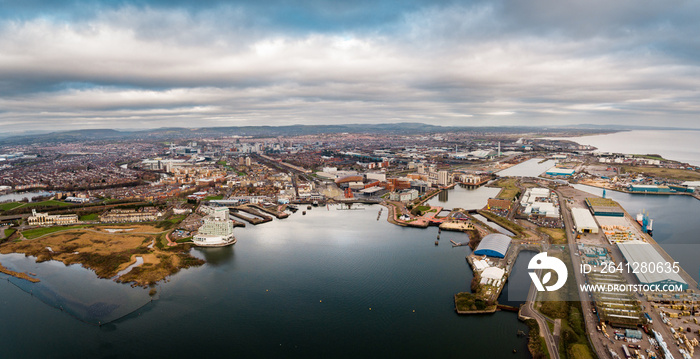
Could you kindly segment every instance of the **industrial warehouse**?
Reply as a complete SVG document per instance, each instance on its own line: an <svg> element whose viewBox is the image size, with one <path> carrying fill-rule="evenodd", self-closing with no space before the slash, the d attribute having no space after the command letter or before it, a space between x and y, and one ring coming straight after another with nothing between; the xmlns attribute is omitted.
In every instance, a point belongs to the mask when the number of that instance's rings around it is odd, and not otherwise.
<svg viewBox="0 0 700 359"><path fill-rule="evenodd" d="M475 255L483 255L500 258L504 258L508 250L511 243L511 238L505 235L497 233L493 233L495 234L490 234L484 237L474 252Z"/></svg>
<svg viewBox="0 0 700 359"><path fill-rule="evenodd" d="M598 233L598 225L595 220L591 214L588 209L582 208L572 208L571 211L575 227L578 233Z"/></svg>
<svg viewBox="0 0 700 359"><path fill-rule="evenodd" d="M651 244L637 240L634 240L621 243L616 243L628 263L650 263L655 264L660 263L664 263L664 269L660 271L655 270L643 270L639 269L633 272L641 284L650 285L658 285L660 288L666 285L682 286L683 290L689 289L686 281L682 279L680 275L670 270L666 270L666 263L668 263Z"/></svg>

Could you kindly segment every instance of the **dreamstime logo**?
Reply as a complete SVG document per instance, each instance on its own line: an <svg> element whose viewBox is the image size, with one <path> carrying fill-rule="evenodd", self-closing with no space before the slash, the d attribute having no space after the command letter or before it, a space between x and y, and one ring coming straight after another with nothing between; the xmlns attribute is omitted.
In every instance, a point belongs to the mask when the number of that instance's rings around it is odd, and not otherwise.
<svg viewBox="0 0 700 359"><path fill-rule="evenodd" d="M528 265L528 269L533 270L551 270L546 272L541 280L534 271L530 271L529 274L535 286L538 291L555 291L563 287L568 276L568 272L565 263L555 257L548 257L545 251L534 256L530 261ZM544 285L548 283L551 279L552 275L552 271L556 272L558 278L555 284L544 287Z"/></svg>

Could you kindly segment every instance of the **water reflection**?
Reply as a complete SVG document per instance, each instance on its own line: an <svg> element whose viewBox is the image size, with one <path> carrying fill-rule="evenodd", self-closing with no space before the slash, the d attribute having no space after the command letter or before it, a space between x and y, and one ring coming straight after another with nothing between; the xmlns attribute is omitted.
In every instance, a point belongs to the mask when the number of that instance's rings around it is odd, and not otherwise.
<svg viewBox="0 0 700 359"><path fill-rule="evenodd" d="M34 198L39 197L43 197L53 195L53 192L41 191L34 192L29 192L13 193L2 195L0 195L0 202L15 201L20 201L26 198L30 201Z"/></svg>
<svg viewBox="0 0 700 359"><path fill-rule="evenodd" d="M448 190L442 190L438 195L438 201L443 203L448 201Z"/></svg>
<svg viewBox="0 0 700 359"><path fill-rule="evenodd" d="M193 253L194 256L204 259L208 265L217 266L230 262L233 260L235 252L234 245L229 246L213 248L195 247L193 250L202 254L200 256Z"/></svg>
<svg viewBox="0 0 700 359"><path fill-rule="evenodd" d="M41 282L33 283L20 279L3 275L11 283L45 303L62 311L82 321L92 324L97 324L109 322L124 316L150 302L151 298L148 294L148 290L139 287L135 288L106 279L99 279L94 272L79 265L66 266L62 263L55 261L36 263L34 257L26 257L22 254L0 255L0 262L5 266L15 271L36 273Z"/></svg>
<svg viewBox="0 0 700 359"><path fill-rule="evenodd" d="M495 196L499 193L500 189L482 186L481 187L467 186L456 186L451 189L443 190L438 195L427 201L427 205L438 206L449 209L460 208L470 210L483 208L487 203L488 199Z"/></svg>

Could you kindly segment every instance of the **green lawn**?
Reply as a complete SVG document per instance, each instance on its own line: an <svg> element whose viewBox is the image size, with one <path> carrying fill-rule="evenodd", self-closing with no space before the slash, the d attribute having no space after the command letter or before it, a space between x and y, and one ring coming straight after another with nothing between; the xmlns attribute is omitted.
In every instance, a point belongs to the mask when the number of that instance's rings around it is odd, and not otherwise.
<svg viewBox="0 0 700 359"><path fill-rule="evenodd" d="M8 203L4 203L0 204L0 210L4 211L8 211L12 209L16 208L24 204L23 202L6 202Z"/></svg>
<svg viewBox="0 0 700 359"><path fill-rule="evenodd" d="M492 184L493 187L498 187L502 188L496 198L501 199L512 200L519 195L520 191L516 184L517 180L516 178L504 178L499 180Z"/></svg>
<svg viewBox="0 0 700 359"><path fill-rule="evenodd" d="M96 213L90 213L92 214L83 215L79 217L79 220L82 221L93 221L98 219L98 214Z"/></svg>
<svg viewBox="0 0 700 359"><path fill-rule="evenodd" d="M62 226L44 227L31 229L22 231L22 233L26 239L32 239L48 234L60 231L74 229L84 228L89 225L77 225L75 226Z"/></svg>
<svg viewBox="0 0 700 359"><path fill-rule="evenodd" d="M167 230L173 228L186 218L186 215L175 215L177 216L173 216L168 219L157 222L156 227L160 229Z"/></svg>
<svg viewBox="0 0 700 359"><path fill-rule="evenodd" d="M183 243L192 242L192 238L194 237L189 236L191 237L188 237L176 240L176 243Z"/></svg>
<svg viewBox="0 0 700 359"><path fill-rule="evenodd" d="M24 206L27 207L45 207L66 206L71 206L74 204L53 200L49 200L45 201L28 203Z"/></svg>
<svg viewBox="0 0 700 359"><path fill-rule="evenodd" d="M584 344L573 344L570 348L571 358L576 359L592 359L594 358L588 346Z"/></svg>
<svg viewBox="0 0 700 359"><path fill-rule="evenodd" d="M538 231L539 231L546 234L550 236L554 244L565 244L567 240L566 234L565 230L560 228L556 228L538 227Z"/></svg>
<svg viewBox="0 0 700 359"><path fill-rule="evenodd" d="M221 200L223 199L223 195L218 195L214 196L208 196L204 198L205 201L214 200Z"/></svg>
<svg viewBox="0 0 700 359"><path fill-rule="evenodd" d="M9 238L10 236L16 232L16 228L7 228L9 229L5 229L4 232L5 238Z"/></svg>

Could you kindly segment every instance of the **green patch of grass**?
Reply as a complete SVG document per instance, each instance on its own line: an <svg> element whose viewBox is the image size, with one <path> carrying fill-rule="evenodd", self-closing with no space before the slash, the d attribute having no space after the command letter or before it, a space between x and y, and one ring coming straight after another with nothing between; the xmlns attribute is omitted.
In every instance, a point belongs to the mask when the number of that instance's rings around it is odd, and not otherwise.
<svg viewBox="0 0 700 359"><path fill-rule="evenodd" d="M156 225L157 228L167 230L173 228L183 221L186 217L185 215L177 215L169 218L165 220L159 221Z"/></svg>
<svg viewBox="0 0 700 359"><path fill-rule="evenodd" d="M0 210L4 211L8 211L23 205L24 204L26 204L22 202L6 202L8 203L4 203L0 204Z"/></svg>
<svg viewBox="0 0 700 359"><path fill-rule="evenodd" d="M176 243L183 243L192 242L192 237L190 237L192 236L176 240Z"/></svg>
<svg viewBox="0 0 700 359"><path fill-rule="evenodd" d="M213 196L208 196L204 198L205 201L216 200L221 200L223 199L223 195L217 195Z"/></svg>
<svg viewBox="0 0 700 359"><path fill-rule="evenodd" d="M503 188L496 197L496 198L500 199L511 200L515 199L520 193L519 189L515 188Z"/></svg>
<svg viewBox="0 0 700 359"><path fill-rule="evenodd" d="M529 327L528 342L528 348L533 358L534 359L545 359L550 357L546 344L543 338L539 335L540 329L535 319L529 319L524 322Z"/></svg>
<svg viewBox="0 0 700 359"><path fill-rule="evenodd" d="M10 236L16 232L16 228L7 228L9 229L5 229L4 232L5 238L9 238Z"/></svg>
<svg viewBox="0 0 700 359"><path fill-rule="evenodd" d="M491 309L495 306L495 304L491 305L473 293L466 292L462 292L455 295L455 305L458 311L481 311Z"/></svg>
<svg viewBox="0 0 700 359"><path fill-rule="evenodd" d="M93 221L98 219L98 214L96 213L90 213L92 214L88 214L80 216L79 219L81 221Z"/></svg>
<svg viewBox="0 0 700 359"><path fill-rule="evenodd" d="M23 236L27 239L33 239L45 235L56 232L73 229L78 229L83 228L89 225L77 225L75 226L61 226L45 227L37 228L26 230L21 232Z"/></svg>
<svg viewBox="0 0 700 359"><path fill-rule="evenodd" d="M501 217L490 212L482 210L477 212L491 221L510 231L518 236L522 236L524 232L524 228L517 224L503 217Z"/></svg>
<svg viewBox="0 0 700 359"><path fill-rule="evenodd" d="M663 161L664 159L664 158L657 154L644 154L646 155L639 154L635 154L637 155L632 155L636 158L641 158L654 160L658 160Z"/></svg>
<svg viewBox="0 0 700 359"><path fill-rule="evenodd" d="M246 172L238 171L237 170L237 175L240 176L247 176L247 173Z"/></svg>
<svg viewBox="0 0 700 359"><path fill-rule="evenodd" d="M576 359L594 359L594 357L590 350L588 346L583 344L575 344L573 345L572 345L569 351L570 353L569 358Z"/></svg>
<svg viewBox="0 0 700 359"><path fill-rule="evenodd" d="M497 187L502 188L496 198L501 199L512 200L519 196L521 190L516 186L517 180L516 178L504 178L499 180L492 184L493 187Z"/></svg>
<svg viewBox="0 0 700 359"><path fill-rule="evenodd" d="M67 206L71 206L74 204L53 200L46 200L48 201L34 202L28 203L24 206L27 207L54 207L59 206L63 207Z"/></svg>
<svg viewBox="0 0 700 359"><path fill-rule="evenodd" d="M552 240L553 245L554 244L565 244L567 241L566 233L564 229L560 228L556 228L538 227L538 231L539 231L548 235L549 235Z"/></svg>
<svg viewBox="0 0 700 359"><path fill-rule="evenodd" d="M411 211L411 213L417 216L421 216L422 215L427 211L428 211L432 208L430 206L420 205L419 206L415 206Z"/></svg>

